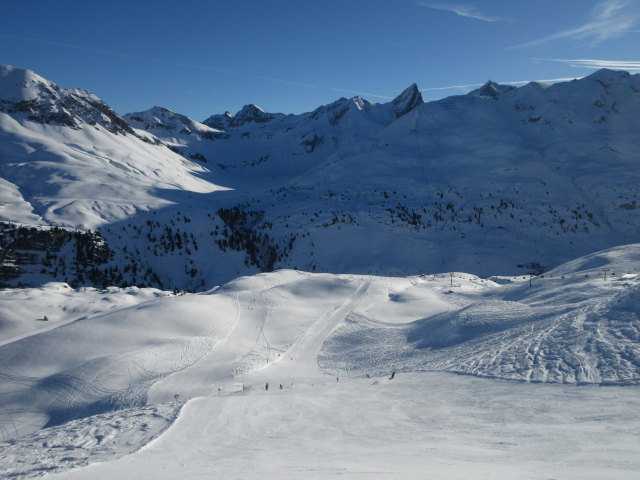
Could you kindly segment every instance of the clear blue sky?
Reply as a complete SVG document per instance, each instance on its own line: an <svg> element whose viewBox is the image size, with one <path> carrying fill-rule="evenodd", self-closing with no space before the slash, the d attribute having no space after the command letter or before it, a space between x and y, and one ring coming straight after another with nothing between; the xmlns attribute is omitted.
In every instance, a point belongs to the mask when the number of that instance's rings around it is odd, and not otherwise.
<svg viewBox="0 0 640 480"><path fill-rule="evenodd" d="M16 0L3 2L0 36L0 63L28 68L66 88L83 87L95 93L120 113L143 110L158 104L201 121L212 113L239 110L244 104L254 103L271 112L302 113L345 96L360 95L373 101L387 101L415 81L427 100L468 92L474 87L444 88L492 81L507 82L582 77L603 66L640 72L640 0L328 0L312 1L296 0L170 1Z"/></svg>

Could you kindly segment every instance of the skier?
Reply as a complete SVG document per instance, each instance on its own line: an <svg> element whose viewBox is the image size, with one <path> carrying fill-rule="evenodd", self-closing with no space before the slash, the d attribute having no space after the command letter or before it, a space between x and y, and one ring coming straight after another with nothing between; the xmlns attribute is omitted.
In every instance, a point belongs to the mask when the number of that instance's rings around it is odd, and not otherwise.
<svg viewBox="0 0 640 480"><path fill-rule="evenodd" d="M268 381L265 385L265 390L268 390L269 388L269 386Z"/></svg>
<svg viewBox="0 0 640 480"><path fill-rule="evenodd" d="M395 375L395 373L397 372L393 371L389 379L390 380L394 379Z"/></svg>

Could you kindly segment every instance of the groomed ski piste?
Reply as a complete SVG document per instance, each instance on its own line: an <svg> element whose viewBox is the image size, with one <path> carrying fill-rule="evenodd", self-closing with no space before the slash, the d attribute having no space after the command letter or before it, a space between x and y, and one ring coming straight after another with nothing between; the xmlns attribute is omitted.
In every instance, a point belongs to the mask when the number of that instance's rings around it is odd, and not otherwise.
<svg viewBox="0 0 640 480"><path fill-rule="evenodd" d="M68 479L339 478L635 479L640 467L640 244L614 248L569 262L541 276L496 277L485 279L459 272L401 278L307 273L288 269L241 278L201 294L173 294L152 289L72 289L58 282L41 288L0 290L0 435L0 477Z"/></svg>

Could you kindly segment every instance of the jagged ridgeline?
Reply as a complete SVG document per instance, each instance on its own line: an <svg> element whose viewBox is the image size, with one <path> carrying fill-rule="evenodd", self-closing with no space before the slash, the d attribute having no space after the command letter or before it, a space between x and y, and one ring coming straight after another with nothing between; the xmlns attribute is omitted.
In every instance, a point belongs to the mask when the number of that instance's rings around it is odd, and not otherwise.
<svg viewBox="0 0 640 480"><path fill-rule="evenodd" d="M200 122L161 107L120 116L87 90L62 88L32 72L6 66L0 69L0 220L5 222L3 237L3 286L34 285L55 279L77 285L133 285L198 291L246 274L288 268L319 272L402 275L461 270L479 275L539 273L581 255L622 244L640 242L640 145L637 119L640 115L640 75L602 70L580 80L550 85L531 83L518 89L490 82L468 94L425 103L415 83L390 102L377 104L359 97L343 98L301 115L270 113L251 103L236 113L215 114ZM73 234L94 243L110 253L95 258L78 253L80 243ZM20 232L33 230L44 239L31 249L14 246ZM57 228L71 236L61 247L48 236ZM47 258L55 254L58 269Z"/></svg>

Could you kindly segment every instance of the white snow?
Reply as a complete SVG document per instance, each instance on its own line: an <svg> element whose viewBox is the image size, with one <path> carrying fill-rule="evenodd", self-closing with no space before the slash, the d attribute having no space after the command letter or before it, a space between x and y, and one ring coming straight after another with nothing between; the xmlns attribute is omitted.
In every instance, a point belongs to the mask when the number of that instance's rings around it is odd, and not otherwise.
<svg viewBox="0 0 640 480"><path fill-rule="evenodd" d="M2 252L5 269L20 255L34 259L19 278L41 287L0 290L0 474L1 478L106 479L242 478L635 479L640 469L640 260L637 195L639 183L637 129L639 76L604 70L577 82L513 89L490 83L471 94L423 104L414 84L391 103L375 104L356 98L340 100L303 115L270 114L250 104L237 114L209 117L215 129L159 107L127 116L135 131L89 91L63 89L29 71L0 66L0 220L29 225L98 228L114 251L105 267L120 267L121 281L205 290L197 294L177 294L150 288L72 288L62 282L35 282L53 276L16 242ZM42 250L60 265L78 260L67 244L61 252ZM294 269L252 274L274 266ZM556 267L537 277L528 271Z"/></svg>
<svg viewBox="0 0 640 480"><path fill-rule="evenodd" d="M215 397L200 397L187 403L175 424L147 448L114 462L98 464L49 478L102 480L115 478L160 479L234 478L255 479L395 478L482 479L634 479L639 465L637 409L640 405L637 390L519 384L511 384L438 373L413 373L386 380L341 379L338 383L332 378L290 388Z"/></svg>
<svg viewBox="0 0 640 480"><path fill-rule="evenodd" d="M577 260L532 281L497 283L464 273L403 278L318 274L287 270L241 278L202 294L175 296L148 289L71 290L60 284L49 284L37 293L35 289L2 291L1 310L69 312L57 327L28 332L0 346L0 427L6 442L0 445L0 461L9 478L25 478L49 471L51 478L79 479L144 478L417 478L566 478L635 478L640 465L639 327L640 245L629 245ZM599 267L605 263L610 268L606 282Z"/></svg>
<svg viewBox="0 0 640 480"><path fill-rule="evenodd" d="M44 223L99 230L116 254L104 269L136 264L158 276L144 279L145 285L200 290L224 283L238 276L271 269L254 262L246 246L221 247L230 228L217 213L223 208L256 212L255 222L237 227L263 236L258 251L277 251L275 267L322 272L404 276L430 272L462 271L483 275L527 273L529 263L551 268L578 256L611 247L640 241L638 197L639 173L637 131L639 75L603 70L580 80L542 88L534 83L517 89L490 83L484 89L435 102L421 103L417 86L411 85L392 102L380 104L345 98L302 115L269 114L250 104L235 115L212 116L216 129L160 107L98 122L107 107L87 91L62 89L30 72L2 66L5 77L0 84L0 155L5 183L0 184L0 219L31 225ZM9 99L40 102L41 115L63 112L71 100L81 106L72 112L76 127L41 121L24 112L12 113ZM169 226L176 233L195 237L194 244L174 251L160 240ZM144 280L128 273L119 284L134 284ZM11 285L34 284L31 277L13 279ZM129 128L125 119L137 129L113 134L111 127Z"/></svg>

